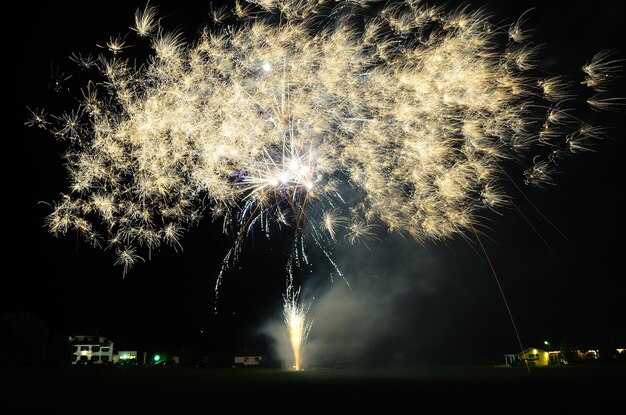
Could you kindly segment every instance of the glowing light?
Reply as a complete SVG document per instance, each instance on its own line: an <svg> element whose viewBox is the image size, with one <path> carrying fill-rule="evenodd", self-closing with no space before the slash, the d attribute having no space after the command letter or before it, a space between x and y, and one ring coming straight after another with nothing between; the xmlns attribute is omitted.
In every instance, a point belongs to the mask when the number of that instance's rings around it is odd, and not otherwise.
<svg viewBox="0 0 626 415"><path fill-rule="evenodd" d="M283 309L284 321L287 327L290 343L294 358L294 369L298 371L302 369L302 349L305 343L311 328L313 321L308 319L307 315L309 307L299 303L299 299L300 289L294 292L292 285L289 285L284 296Z"/></svg>
<svg viewBox="0 0 626 415"><path fill-rule="evenodd" d="M375 238L378 228L409 235L419 241L451 238L477 224L480 209L496 209L509 201L498 183L503 174L502 161L511 158L526 166L525 183L540 186L551 184L557 160L567 154L590 149L603 130L580 121L575 98L598 109L614 109L624 104L605 96L608 82L616 77L621 63L608 53L599 53L582 67L586 77L582 85L555 75L543 79L533 71L538 62L538 50L530 45L521 19L506 30L492 24L483 12L460 8L453 11L416 1L392 2L373 13L364 1L255 0L236 4L232 23L226 8L210 9L215 29L206 28L199 39L186 45L180 35L166 32L151 5L137 10L133 31L153 48L153 55L141 66L123 54L138 42L119 35L106 42L110 57L72 56L81 67L99 71L83 90L80 109L56 116L35 108L27 125L49 129L55 137L68 142L69 192L59 198L46 222L51 233L59 236L75 230L92 244L117 253L117 263L125 272L163 243L181 249L180 237L209 210L212 217L224 221L224 230L234 229L235 243L224 259L222 271L237 260L245 236L256 227L269 237L271 230L290 225L296 232L293 261L306 261L305 240L313 242L333 265L331 248L340 233L351 243ZM591 98L575 88L593 90Z"/></svg>

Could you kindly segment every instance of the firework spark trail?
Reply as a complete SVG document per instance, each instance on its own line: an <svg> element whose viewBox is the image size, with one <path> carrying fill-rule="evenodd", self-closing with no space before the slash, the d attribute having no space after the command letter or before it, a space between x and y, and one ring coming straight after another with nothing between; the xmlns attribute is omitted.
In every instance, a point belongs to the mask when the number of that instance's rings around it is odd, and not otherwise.
<svg viewBox="0 0 626 415"><path fill-rule="evenodd" d="M302 370L302 349L305 343L313 323L313 320L308 319L307 315L310 305L306 306L299 301L300 289L295 291L291 279L283 298L283 309L284 321L287 327L290 343L294 358L294 369L297 371Z"/></svg>
<svg viewBox="0 0 626 415"><path fill-rule="evenodd" d="M197 42L185 43L179 34L165 32L151 5L136 11L134 32L150 44L154 54L140 67L124 57L124 37L113 37L106 43L110 56L72 56L81 67L96 70L96 81L87 83L79 109L54 117L34 108L27 124L49 129L55 136L68 142L69 192L60 197L46 223L55 236L76 230L94 245L115 250L124 272L164 243L178 250L183 232L197 223L209 208L211 217L224 220L224 230L234 229L237 243L224 260L224 268L235 260L243 238L256 227L269 237L271 228L292 227L304 245L304 234L312 238L332 263L331 248L339 234L351 242L376 238L376 228L410 235L419 241L448 239L477 225L478 210L505 205L508 199L498 184L503 160L512 158L526 164L525 182L541 186L549 184L558 159L568 153L589 149L601 129L582 121L574 112L574 96L598 109L617 109L622 103L606 97L607 83L618 75L622 62L609 53L598 54L583 67L583 83L552 75L545 77L536 70L538 51L530 45L521 19L507 28L493 26L482 11L456 10L450 12L412 0L393 2L373 12L364 1L258 0L235 4L232 17L225 9L211 10L215 25L204 30ZM346 203L345 190L360 196ZM590 89L591 97L580 95L578 89Z"/></svg>

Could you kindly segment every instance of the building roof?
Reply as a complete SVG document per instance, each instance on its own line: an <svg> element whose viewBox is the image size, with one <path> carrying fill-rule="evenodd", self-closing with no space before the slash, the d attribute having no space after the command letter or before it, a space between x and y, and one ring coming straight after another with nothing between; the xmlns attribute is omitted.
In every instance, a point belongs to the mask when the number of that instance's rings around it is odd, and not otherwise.
<svg viewBox="0 0 626 415"><path fill-rule="evenodd" d="M89 344L108 345L112 345L113 341L103 336L95 335L76 335L72 336L69 336L69 340L70 344Z"/></svg>
<svg viewBox="0 0 626 415"><path fill-rule="evenodd" d="M548 352L542 349L536 348L531 347L526 349L521 352L517 353L517 355L519 355L527 353L533 351L544 353L548 353Z"/></svg>

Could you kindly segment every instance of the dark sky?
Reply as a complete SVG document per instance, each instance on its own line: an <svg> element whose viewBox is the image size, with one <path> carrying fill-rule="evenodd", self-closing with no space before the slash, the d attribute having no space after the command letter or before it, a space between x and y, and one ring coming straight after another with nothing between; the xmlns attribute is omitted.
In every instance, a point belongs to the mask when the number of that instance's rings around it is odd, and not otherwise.
<svg viewBox="0 0 626 415"><path fill-rule="evenodd" d="M47 322L50 329L67 333L96 332L113 338L121 347L157 349L190 346L224 349L263 342L257 331L271 319L279 319L285 282L286 238L247 243L239 266L226 273L214 315L214 288L222 259L233 239L207 220L183 238L183 254L164 249L123 277L113 255L77 242L74 234L57 240L42 227L50 206L39 202L52 202L67 186L61 155L65 147L43 131L22 126L27 118L26 106L70 109L78 90L70 78L71 95L50 90L51 69L69 75L79 71L68 59L71 52L97 53L109 36L127 32L140 1L109 1L74 7L60 3L34 7L23 1L21 12L4 18L19 21L20 30L8 34L10 56L5 55L5 105L12 109L5 121L4 201L5 205L4 269L0 303L3 312L26 311ZM579 154L563 161L556 186L545 189L530 188L518 182L537 209L568 237L561 236L512 185L507 187L530 225L515 208L502 209L503 216L486 213L485 244L501 282L525 345L539 345L544 339L574 345L626 344L623 256L624 216L619 200L624 192L625 115L608 113L589 116L610 128L611 138L597 144L596 152ZM423 362L500 362L502 354L519 348L491 270L464 239L423 246L408 240L386 236L368 248L337 247L338 261L356 288L342 293L341 279L331 284L325 265L316 265L297 274L317 308L311 339L323 344L321 332L334 336L345 327L368 327L358 333L362 347L373 355L386 356L398 350ZM528 9L536 7L527 15L534 41L545 45L540 55L544 70L578 76L578 69L600 49L617 49L620 57L626 57L626 50L618 38L626 24L623 11L616 8L614 0L553 2L472 2L472 6L485 6L495 21L511 22ZM191 39L207 19L208 2L155 2L167 28L179 28ZM339 317L319 308L339 306L342 321L329 328L327 320ZM614 95L626 96L623 84L617 86ZM551 248L546 248L533 227Z"/></svg>

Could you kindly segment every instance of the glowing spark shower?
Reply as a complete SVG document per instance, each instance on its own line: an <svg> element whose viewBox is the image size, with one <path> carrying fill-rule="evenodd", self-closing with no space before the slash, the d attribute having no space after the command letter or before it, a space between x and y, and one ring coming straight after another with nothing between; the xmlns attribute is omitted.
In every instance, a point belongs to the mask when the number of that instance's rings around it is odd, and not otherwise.
<svg viewBox="0 0 626 415"><path fill-rule="evenodd" d="M283 297L283 310L284 320L287 327L291 347L294 357L294 368L297 372L302 369L302 348L305 343L312 326L313 321L308 319L307 315L309 307L299 302L300 289L294 291L293 285L289 284L286 293Z"/></svg>
<svg viewBox="0 0 626 415"><path fill-rule="evenodd" d="M588 150L604 131L580 119L573 98L599 109L612 109L624 104L606 96L607 84L621 68L621 62L603 51L585 63L579 80L538 72L539 51L531 45L522 18L508 27L494 26L483 11L453 10L409 0L369 6L367 1L254 0L228 8L210 9L213 20L197 40L186 42L180 33L166 31L151 5L137 11L132 35L104 39L99 56L73 54L72 59L95 75L83 88L80 107L55 117L34 108L28 124L50 130L55 137L68 142L69 193L60 196L46 222L55 236L75 230L94 245L115 251L124 272L163 244L182 250L181 236L208 212L213 218L223 220L225 232L233 232L235 243L224 259L224 269L237 260L243 238L257 229L268 236L285 225L296 232L293 261L306 261L305 240L313 242L332 264L332 244L341 235L351 243L374 238L380 229L412 235L417 241L446 239L477 225L477 212L506 204L508 198L499 185L506 158L526 165L525 182L541 186L550 184L557 160L568 153ZM141 65L123 55L144 41L153 54Z"/></svg>

